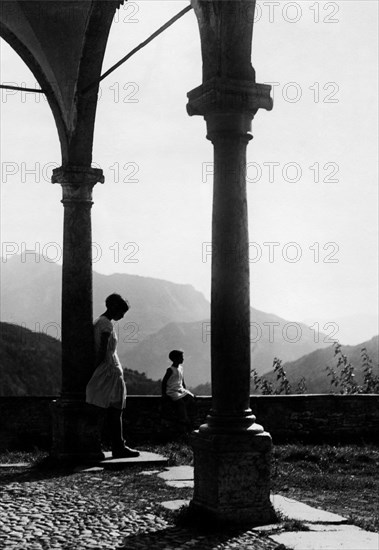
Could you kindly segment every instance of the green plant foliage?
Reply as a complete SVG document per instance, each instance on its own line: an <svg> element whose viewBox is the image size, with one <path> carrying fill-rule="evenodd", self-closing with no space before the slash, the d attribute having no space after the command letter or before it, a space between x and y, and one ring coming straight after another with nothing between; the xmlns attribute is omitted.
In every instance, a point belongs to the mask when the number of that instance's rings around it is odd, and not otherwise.
<svg viewBox="0 0 379 550"><path fill-rule="evenodd" d="M288 379L281 360L275 357L273 363L273 369L276 374L277 385L276 386L271 382L262 377L260 377L254 368L251 370L252 384L256 391L260 391L264 395L272 395L285 394L287 395L295 393L306 393L306 385L304 377L299 381L294 391Z"/></svg>
<svg viewBox="0 0 379 550"><path fill-rule="evenodd" d="M349 394L360 394L379 393L379 376L375 375L373 371L374 367L371 359L369 356L366 348L362 348L361 353L361 363L364 376L363 384L358 384L355 375L355 369L346 355L342 353L340 342L334 342L334 356L337 360L337 364L335 368L326 365L327 376L331 376L330 383L335 391L332 393Z"/></svg>
<svg viewBox="0 0 379 550"><path fill-rule="evenodd" d="M361 351L361 358L364 375L363 392L361 393L379 393L379 375L374 375L373 371L374 367L372 359L369 356L366 348L364 347Z"/></svg>
<svg viewBox="0 0 379 550"><path fill-rule="evenodd" d="M331 393L346 394L372 394L379 393L379 376L374 373L375 369L374 364L365 347L361 348L361 370L363 373L363 382L359 384L356 378L355 368L352 364L347 355L342 352L342 345L338 342L334 342L334 357L336 361L336 366L332 367L328 365L325 368L328 377L330 377ZM288 379L281 360L275 357L273 361L273 371L276 376L276 384L263 376L259 376L255 368L251 369L251 388L253 392L257 392L264 395L295 394L303 394L307 393L307 386L305 377L303 377L297 382L296 387L293 387Z"/></svg>

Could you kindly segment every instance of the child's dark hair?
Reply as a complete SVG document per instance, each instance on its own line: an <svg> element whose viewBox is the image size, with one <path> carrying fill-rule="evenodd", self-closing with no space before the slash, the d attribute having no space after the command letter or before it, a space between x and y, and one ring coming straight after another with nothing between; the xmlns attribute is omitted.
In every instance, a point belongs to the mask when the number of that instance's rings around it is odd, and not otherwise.
<svg viewBox="0 0 379 550"><path fill-rule="evenodd" d="M129 309L129 303L118 294L117 293L113 293L106 298L105 303L107 309L112 309L116 308L121 309L125 314Z"/></svg>
<svg viewBox="0 0 379 550"><path fill-rule="evenodd" d="M171 361L175 362L175 360L181 360L183 356L183 351L179 350L172 350L169 354L168 356Z"/></svg>

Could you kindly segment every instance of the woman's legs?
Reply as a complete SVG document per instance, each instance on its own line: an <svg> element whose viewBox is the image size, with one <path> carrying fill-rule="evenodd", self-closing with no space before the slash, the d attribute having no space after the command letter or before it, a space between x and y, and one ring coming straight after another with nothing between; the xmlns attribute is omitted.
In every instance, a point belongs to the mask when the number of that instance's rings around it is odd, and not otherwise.
<svg viewBox="0 0 379 550"><path fill-rule="evenodd" d="M109 407L107 411L109 432L111 441L111 445L112 451L116 451L123 447L124 445L122 426L122 409L118 409L113 407Z"/></svg>
<svg viewBox="0 0 379 550"><path fill-rule="evenodd" d="M122 409L118 409L113 407L109 407L107 412L109 429L111 438L111 442L112 454L114 458L131 457L135 457L139 456L139 452L126 446L123 437Z"/></svg>

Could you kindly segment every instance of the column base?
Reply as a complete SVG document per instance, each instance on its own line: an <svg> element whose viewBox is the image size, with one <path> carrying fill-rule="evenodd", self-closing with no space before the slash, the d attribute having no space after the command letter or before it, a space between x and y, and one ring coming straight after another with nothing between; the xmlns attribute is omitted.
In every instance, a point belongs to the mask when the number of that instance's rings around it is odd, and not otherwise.
<svg viewBox="0 0 379 550"><path fill-rule="evenodd" d="M192 509L201 513L203 518L205 513L209 519L224 522L240 525L262 525L270 523L275 519L275 513L270 501L270 466L272 443L270 434L266 432L258 433L250 432L231 434L219 434L195 431L191 439L194 455L194 495L190 505Z"/></svg>
<svg viewBox="0 0 379 550"><path fill-rule="evenodd" d="M82 401L71 399L59 399L51 403L52 421L52 447L50 455L54 460L81 463L93 463L104 459L105 456L101 449L101 410L89 405Z"/></svg>
<svg viewBox="0 0 379 550"><path fill-rule="evenodd" d="M224 435L231 434L243 434L247 431L256 435L264 432L264 428L259 424L256 423L256 417L252 413L250 409L245 411L245 415L218 415L213 413L213 412L206 417L206 423L201 425L199 428L199 432L204 433L220 434Z"/></svg>

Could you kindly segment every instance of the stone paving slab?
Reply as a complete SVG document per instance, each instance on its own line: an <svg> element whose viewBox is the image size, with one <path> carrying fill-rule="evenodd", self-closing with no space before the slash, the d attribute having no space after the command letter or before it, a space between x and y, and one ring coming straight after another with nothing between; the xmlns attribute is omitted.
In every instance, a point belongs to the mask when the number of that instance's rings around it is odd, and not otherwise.
<svg viewBox="0 0 379 550"><path fill-rule="evenodd" d="M190 500L180 499L176 499L178 500L165 501L161 503L161 506L165 508L166 509L173 511L179 510L182 506L186 506L190 504Z"/></svg>
<svg viewBox="0 0 379 550"><path fill-rule="evenodd" d="M316 532L319 531L323 532L326 531L344 531L346 526L347 527L354 527L354 529L358 529L362 531L363 529L360 528L347 523L343 524L324 524L310 523L304 522L305 527L308 527L308 529Z"/></svg>
<svg viewBox="0 0 379 550"><path fill-rule="evenodd" d="M194 486L194 481L192 480L168 480L167 482L166 480L166 485L171 487L178 488L193 488Z"/></svg>
<svg viewBox="0 0 379 550"><path fill-rule="evenodd" d="M310 525L311 531L284 532L279 534L271 535L270 538L276 542L283 544L289 549L294 550L379 550L379 534L365 531L353 525L345 525L333 526L327 525L319 526Z"/></svg>
<svg viewBox="0 0 379 550"><path fill-rule="evenodd" d="M310 531L288 531L275 534L274 532L283 528L283 524L278 523L254 528L250 532L266 533L272 541L283 545L289 550L379 550L379 534L365 531L353 525L341 524L341 522L327 523L303 523ZM162 502L160 506L172 511L178 510L183 506L189 505L190 500L175 500ZM313 517L317 517L324 511L313 508ZM300 510L302 503L291 500L291 507L295 502ZM273 495L273 501L280 495ZM331 513L330 516L342 517ZM311 512L307 510L307 516ZM346 521L344 517L342 520Z"/></svg>
<svg viewBox="0 0 379 550"><path fill-rule="evenodd" d="M174 466L169 468L168 468L157 476L165 480L194 480L194 470L192 466Z"/></svg>
<svg viewBox="0 0 379 550"><path fill-rule="evenodd" d="M309 506L301 502L279 495L271 495L271 501L276 511L280 512L289 519L302 521L309 531L277 532L283 527L281 523L253 528L251 532L266 533L270 540L279 544L283 544L287 549L294 550L379 550L379 534L365 531L355 526L346 524L347 520L342 516ZM168 468L157 476L166 481L167 485L179 488L193 486L193 468L188 466ZM169 510L177 510L188 504L189 500L175 500L162 502L161 506Z"/></svg>
<svg viewBox="0 0 379 550"><path fill-rule="evenodd" d="M315 508L295 500L279 495L271 495L271 501L275 509L283 514L290 519L319 523L340 523L348 521L345 518L339 515Z"/></svg>
<svg viewBox="0 0 379 550"><path fill-rule="evenodd" d="M99 461L98 465L107 469L111 469L116 470L125 468L136 465L167 466L168 462L167 458L159 454L151 452L144 451L140 451L140 456L136 457L126 458L120 458L114 459L111 452L105 452L105 460Z"/></svg>
<svg viewBox="0 0 379 550"><path fill-rule="evenodd" d="M193 466L175 466L168 468L163 472L159 473L157 476L166 481L166 485L180 489L181 488L194 488L194 481L193 479L194 475Z"/></svg>

